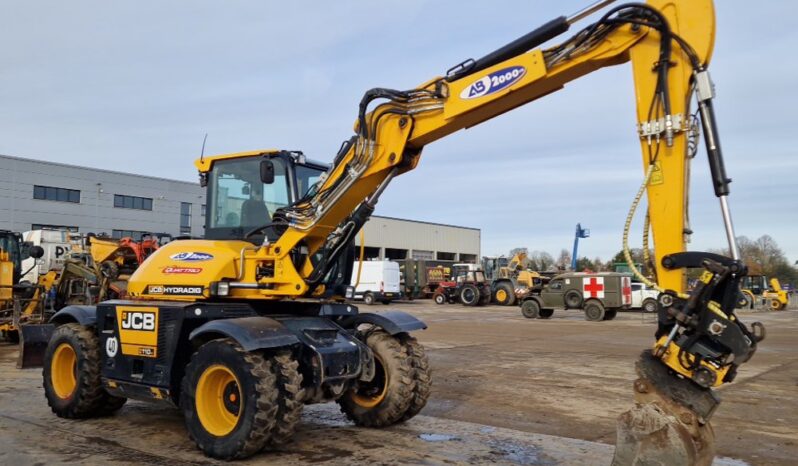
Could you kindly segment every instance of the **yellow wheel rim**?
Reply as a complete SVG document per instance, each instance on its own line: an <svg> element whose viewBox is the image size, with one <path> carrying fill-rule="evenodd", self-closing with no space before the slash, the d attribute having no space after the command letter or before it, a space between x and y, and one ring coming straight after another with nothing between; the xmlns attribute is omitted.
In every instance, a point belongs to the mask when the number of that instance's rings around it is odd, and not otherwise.
<svg viewBox="0 0 798 466"><path fill-rule="evenodd" d="M62 399L67 399L71 397L74 392L77 385L76 369L77 367L77 359L75 351L69 343L61 343L55 350L51 363L51 380L53 388L57 396Z"/></svg>
<svg viewBox="0 0 798 466"><path fill-rule="evenodd" d="M501 303L504 303L507 299L507 292L503 289L501 289L496 292L496 300Z"/></svg>
<svg viewBox="0 0 798 466"><path fill-rule="evenodd" d="M359 384L358 388L351 391L351 397L354 403L363 408L373 408L383 401L386 395L389 382L388 372L379 357L375 353L375 375L373 380L367 383L363 383Z"/></svg>
<svg viewBox="0 0 798 466"><path fill-rule="evenodd" d="M239 381L230 369L221 365L214 365L207 368L201 375L196 387L195 396L195 404L198 418L204 429L209 433L218 437L226 436L234 430L238 423L243 407L243 403Z"/></svg>
<svg viewBox="0 0 798 466"><path fill-rule="evenodd" d="M771 301L771 308L774 310L780 310L781 306L781 302L778 300L775 299Z"/></svg>

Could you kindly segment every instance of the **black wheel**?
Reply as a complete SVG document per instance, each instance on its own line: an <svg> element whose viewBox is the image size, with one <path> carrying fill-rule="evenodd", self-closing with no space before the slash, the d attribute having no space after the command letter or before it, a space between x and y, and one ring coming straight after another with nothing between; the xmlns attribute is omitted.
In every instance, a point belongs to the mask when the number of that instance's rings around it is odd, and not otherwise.
<svg viewBox="0 0 798 466"><path fill-rule="evenodd" d="M391 304L391 300L385 299L387 300L381 300L382 304L386 305L390 305Z"/></svg>
<svg viewBox="0 0 798 466"><path fill-rule="evenodd" d="M65 418L86 418L107 415L121 408L127 399L110 395L102 386L101 375L99 340L92 329L75 323L69 323L56 328L46 348L43 365L43 383L46 399L51 409L57 416Z"/></svg>
<svg viewBox="0 0 798 466"><path fill-rule="evenodd" d="M369 292L367 292L366 294L365 292L363 299L365 304L368 305L373 305L375 301L375 298L373 294Z"/></svg>
<svg viewBox="0 0 798 466"><path fill-rule="evenodd" d="M605 311L603 304L601 302L594 300L590 300L584 304L584 311L586 320L591 321L601 321L604 319Z"/></svg>
<svg viewBox="0 0 798 466"><path fill-rule="evenodd" d="M538 318L543 319L550 319L553 314L554 310L552 309L541 309L539 313Z"/></svg>
<svg viewBox="0 0 798 466"><path fill-rule="evenodd" d="M652 299L647 299L643 301L642 305L642 309L644 312L653 313L658 311L658 305L656 300Z"/></svg>
<svg viewBox="0 0 798 466"><path fill-rule="evenodd" d="M583 303L583 299L582 294L575 290L569 290L564 297L564 301L567 309L577 309L581 308Z"/></svg>
<svg viewBox="0 0 798 466"><path fill-rule="evenodd" d="M415 383L413 390L413 395L409 407L402 417L402 421L409 420L417 414L425 407L431 391L432 375L428 359L424 348L415 338L405 334L400 338L406 349L409 356L412 369L412 377Z"/></svg>
<svg viewBox="0 0 798 466"><path fill-rule="evenodd" d="M737 308L746 309L751 309L752 307L753 301L746 292L741 292L738 297L736 305Z"/></svg>
<svg viewBox="0 0 798 466"><path fill-rule="evenodd" d="M538 318L540 311L540 306L536 300L532 299L528 299L522 303L521 308L522 315L527 318L531 319Z"/></svg>
<svg viewBox="0 0 798 466"><path fill-rule="evenodd" d="M415 382L413 378L414 371L406 346L398 339L381 330L377 330L366 333L365 344L373 351L375 362L375 376L370 382L358 382L337 400L343 413L357 425L369 427L385 427L401 421L410 408L415 396Z"/></svg>
<svg viewBox="0 0 798 466"><path fill-rule="evenodd" d="M491 300L491 295L489 291L486 293L481 295L478 304L480 306L484 306L489 304Z"/></svg>
<svg viewBox="0 0 798 466"><path fill-rule="evenodd" d="M186 367L186 372L182 383L181 406L189 436L206 455L220 459L246 458L256 453L266 445L276 424L279 411L278 396L281 391L274 372L272 361L265 359L261 354L245 351L232 339L221 339L208 342L199 348Z"/></svg>
<svg viewBox="0 0 798 466"><path fill-rule="evenodd" d="M480 298L480 293L477 287L471 284L467 284L462 287L460 291L459 296L461 303L467 306L477 306L479 302Z"/></svg>
<svg viewBox="0 0 798 466"><path fill-rule="evenodd" d="M617 310L613 309L614 310L606 310L604 316L603 320L608 320L606 321L612 320L616 317L617 313Z"/></svg>
<svg viewBox="0 0 798 466"><path fill-rule="evenodd" d="M442 305L446 303L447 299L442 293L436 293L433 297L435 303L439 305Z"/></svg>
<svg viewBox="0 0 798 466"><path fill-rule="evenodd" d="M10 330L4 333L5 337L5 338L9 343L14 344L18 344L20 340L20 335L18 330Z"/></svg>
<svg viewBox="0 0 798 466"><path fill-rule="evenodd" d="M291 439L300 420L304 404L304 390L301 386L303 377L298 371L299 364L293 357L289 351L275 355L272 359L272 363L275 370L276 381L279 392L277 403L276 423L271 433L270 444L276 445L285 444Z"/></svg>
<svg viewBox="0 0 798 466"><path fill-rule="evenodd" d="M505 282L501 282L496 285L493 295L493 300L496 304L509 306L515 304L515 295L513 287L511 283Z"/></svg>

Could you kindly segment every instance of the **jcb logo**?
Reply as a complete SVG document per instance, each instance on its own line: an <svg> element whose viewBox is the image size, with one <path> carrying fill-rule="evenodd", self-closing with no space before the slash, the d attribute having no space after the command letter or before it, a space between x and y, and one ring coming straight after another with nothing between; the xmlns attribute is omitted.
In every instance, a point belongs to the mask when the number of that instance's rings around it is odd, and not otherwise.
<svg viewBox="0 0 798 466"><path fill-rule="evenodd" d="M155 314L148 312L131 312L129 311L122 314L121 329L132 330L155 331Z"/></svg>

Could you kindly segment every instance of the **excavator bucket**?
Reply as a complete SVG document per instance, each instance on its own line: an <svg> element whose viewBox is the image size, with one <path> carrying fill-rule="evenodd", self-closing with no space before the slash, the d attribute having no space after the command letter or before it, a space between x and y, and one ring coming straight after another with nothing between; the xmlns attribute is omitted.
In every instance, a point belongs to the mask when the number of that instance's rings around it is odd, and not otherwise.
<svg viewBox="0 0 798 466"><path fill-rule="evenodd" d="M45 351L51 336L55 328L53 324L31 324L20 326L20 345L19 354L17 362L17 368L21 369L37 367L41 367L43 363Z"/></svg>
<svg viewBox="0 0 798 466"><path fill-rule="evenodd" d="M712 466L715 450L714 433L709 421L720 401L714 391L699 387L688 380L676 378L668 373L668 369L647 350L641 356L636 366L639 378L634 382L634 387L636 406L623 414L618 418L616 447L612 466L641 465L697 466Z"/></svg>

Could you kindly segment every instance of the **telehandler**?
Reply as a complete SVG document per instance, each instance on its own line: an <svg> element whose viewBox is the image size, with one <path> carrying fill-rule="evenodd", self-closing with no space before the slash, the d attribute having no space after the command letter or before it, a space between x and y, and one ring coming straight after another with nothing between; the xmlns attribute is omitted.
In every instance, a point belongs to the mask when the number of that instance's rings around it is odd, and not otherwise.
<svg viewBox="0 0 798 466"><path fill-rule="evenodd" d="M632 217L643 195L647 194L649 223L653 230L661 313L653 347L642 354L637 363L636 407L620 416L615 464L711 464L715 445L709 421L720 401L711 388L733 381L739 366L748 360L765 334L759 323L750 330L733 314L741 279L747 271L739 257L728 202L729 190L713 111L714 93L707 68L714 45L715 17L711 0L661 0L615 6L603 11L598 19L559 44L539 47L612 2L604 0L569 17L561 16L481 58L463 61L444 74L407 91L378 88L367 91L359 104L354 136L344 142L330 167L311 162L297 151L264 150L201 158L196 163L207 197L205 240L176 240L154 252L130 278L127 299L65 308L53 317L43 372L46 400L58 417L85 418L114 412L128 397L177 404L184 413L188 433L202 451L215 458L243 458L290 439L304 404L335 400L355 424L380 428L410 419L424 407L430 392L430 368L423 348L409 333L426 327L422 322L398 310L369 315L344 302L352 259L349 246L393 178L418 166L423 147L452 133L480 123L563 88L569 82L607 66L631 62L645 179L633 202L624 231L625 250ZM731 257L702 252L685 252L688 172L701 125L715 193L719 199ZM689 294L684 292L686 268L704 269L700 285ZM690 110L694 96L698 117Z"/></svg>

